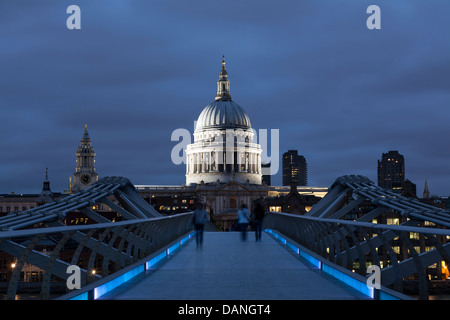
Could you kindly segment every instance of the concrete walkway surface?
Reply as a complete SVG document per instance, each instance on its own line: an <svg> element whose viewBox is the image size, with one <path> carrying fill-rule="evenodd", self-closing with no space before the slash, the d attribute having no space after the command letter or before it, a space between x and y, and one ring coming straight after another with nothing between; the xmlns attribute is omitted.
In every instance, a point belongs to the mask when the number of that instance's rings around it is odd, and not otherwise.
<svg viewBox="0 0 450 320"><path fill-rule="evenodd" d="M312 269L305 264L268 235L264 233L261 242L255 241L253 232L249 232L247 241L241 241L239 232L205 232L203 248L197 248L195 238L160 267L143 275L102 297L102 299L139 300L279 300L336 300L365 299L361 295L339 283L321 275L319 270Z"/></svg>

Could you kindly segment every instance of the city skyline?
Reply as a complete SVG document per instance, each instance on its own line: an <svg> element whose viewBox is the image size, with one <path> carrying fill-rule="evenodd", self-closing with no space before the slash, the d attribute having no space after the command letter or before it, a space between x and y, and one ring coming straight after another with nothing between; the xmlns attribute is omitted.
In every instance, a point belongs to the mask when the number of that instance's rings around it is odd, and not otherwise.
<svg viewBox="0 0 450 320"><path fill-rule="evenodd" d="M450 89L448 85L450 43L444 41L447 20L444 7L450 8L450 4L439 1L423 4L418 1L399 2L377 1L382 10L382 30L369 30L365 26L367 3L321 1L315 3L283 1L274 6L272 2L258 2L259 7L232 1L223 9L220 4L202 1L194 8L180 1L169 4L150 4L140 1L129 3L112 2L109 6L77 0L82 12L82 29L69 31L65 26L67 3L28 4L24 6L12 1L2 3L0 26L0 66L3 76L0 81L0 103L5 121L0 129L2 156L0 160L0 193L36 193L40 191L48 167L52 191L67 190L70 177L75 169L75 154L86 123L96 152L96 166L99 177L115 175L127 177L135 184L184 184L186 165L174 165L170 159L170 151L176 143L169 140L174 129L183 128L193 131L193 124L204 107L214 99L222 54L226 56L233 99L246 110L254 129L280 129L280 164L282 153L293 148L308 159L308 186L329 187L340 175L361 174L377 182L377 162L383 153L397 149L405 158L405 177L417 185L417 194L421 196L426 179L432 195L450 196L450 161L449 122ZM219 10L226 10L228 25L223 28L206 28L217 22ZM272 181L272 185L281 185L281 167Z"/></svg>

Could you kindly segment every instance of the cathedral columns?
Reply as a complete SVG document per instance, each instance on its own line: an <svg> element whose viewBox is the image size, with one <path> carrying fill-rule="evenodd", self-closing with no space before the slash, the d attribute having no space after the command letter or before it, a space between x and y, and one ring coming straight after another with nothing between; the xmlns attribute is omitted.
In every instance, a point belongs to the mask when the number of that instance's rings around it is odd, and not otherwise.
<svg viewBox="0 0 450 320"><path fill-rule="evenodd" d="M204 152L200 152L202 153L199 153L200 157L200 161L201 173L204 173L205 171L205 165Z"/></svg>

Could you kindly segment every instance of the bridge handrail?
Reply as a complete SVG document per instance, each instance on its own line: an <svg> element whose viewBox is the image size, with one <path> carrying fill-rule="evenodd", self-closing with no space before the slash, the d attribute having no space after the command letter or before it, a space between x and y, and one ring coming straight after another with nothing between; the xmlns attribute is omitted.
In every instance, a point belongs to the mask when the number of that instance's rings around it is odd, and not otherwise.
<svg viewBox="0 0 450 320"><path fill-rule="evenodd" d="M362 227L381 230L394 230L404 232L410 232L428 234L438 235L445 236L450 236L450 229L445 229L424 227L420 227L399 225L380 224L376 223L365 222L348 220L336 219L321 218L310 216L303 216L294 214L290 214L281 212L275 212L269 211L268 214L276 214L282 216L298 218L306 220L316 221L321 222L326 222L345 225L358 227Z"/></svg>
<svg viewBox="0 0 450 320"><path fill-rule="evenodd" d="M442 261L450 266L450 229L420 227L403 225L390 225L338 219L328 219L316 217L275 212L268 212L264 220L264 228L274 229L292 239L301 245L330 261L344 268L353 269L361 275L366 276L367 268L367 263L378 265L381 270L381 284L386 287L391 286L396 290L402 293L402 279L417 274L419 295L419 299L428 299L428 280L426 274L426 268ZM412 233L421 235L434 244L434 248L429 248L422 252L418 252L411 237ZM387 261L385 265L381 265L380 261ZM393 248L398 248L401 252L397 252Z"/></svg>
<svg viewBox="0 0 450 320"><path fill-rule="evenodd" d="M26 263L44 270L40 293L41 299L50 299L51 287L54 282L55 277L60 279L59 283L64 285L68 277L67 267L71 265L77 265L81 272L81 286L85 286L123 269L150 255L188 232L192 229L192 213L190 212L170 216L115 222L76 226L60 226L22 230L0 231L0 251L16 258L15 267L9 280L7 292L7 299L15 299L22 269ZM39 250L39 246L46 245L44 240L52 241L51 251L44 254ZM67 246L73 248L66 255L62 254Z"/></svg>
<svg viewBox="0 0 450 320"><path fill-rule="evenodd" d="M0 232L0 239L9 239L18 237L29 236L34 236L44 234L49 234L65 232L76 231L86 231L94 229L98 229L112 227L121 227L144 223L147 222L155 222L161 220L175 219L181 216L186 215L192 215L192 211L169 216L149 218L143 219L137 219L124 221L100 223L85 225L80 225L60 226L48 228L40 228L17 230L8 230Z"/></svg>

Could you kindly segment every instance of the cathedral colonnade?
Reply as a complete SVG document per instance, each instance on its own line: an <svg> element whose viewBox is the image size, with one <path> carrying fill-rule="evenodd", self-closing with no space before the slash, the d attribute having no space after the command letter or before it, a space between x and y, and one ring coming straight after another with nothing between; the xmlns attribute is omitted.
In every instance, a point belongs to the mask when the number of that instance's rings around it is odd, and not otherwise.
<svg viewBox="0 0 450 320"><path fill-rule="evenodd" d="M254 173L261 174L261 150L258 144L249 142L254 133L248 131L227 129L226 132L226 142L222 142L223 139L219 131L216 136L209 136L206 141L202 141L189 145L186 151L187 162L186 171L187 174L192 174L208 172L222 172L226 173L241 172ZM216 141L218 137L221 138L218 142Z"/></svg>

